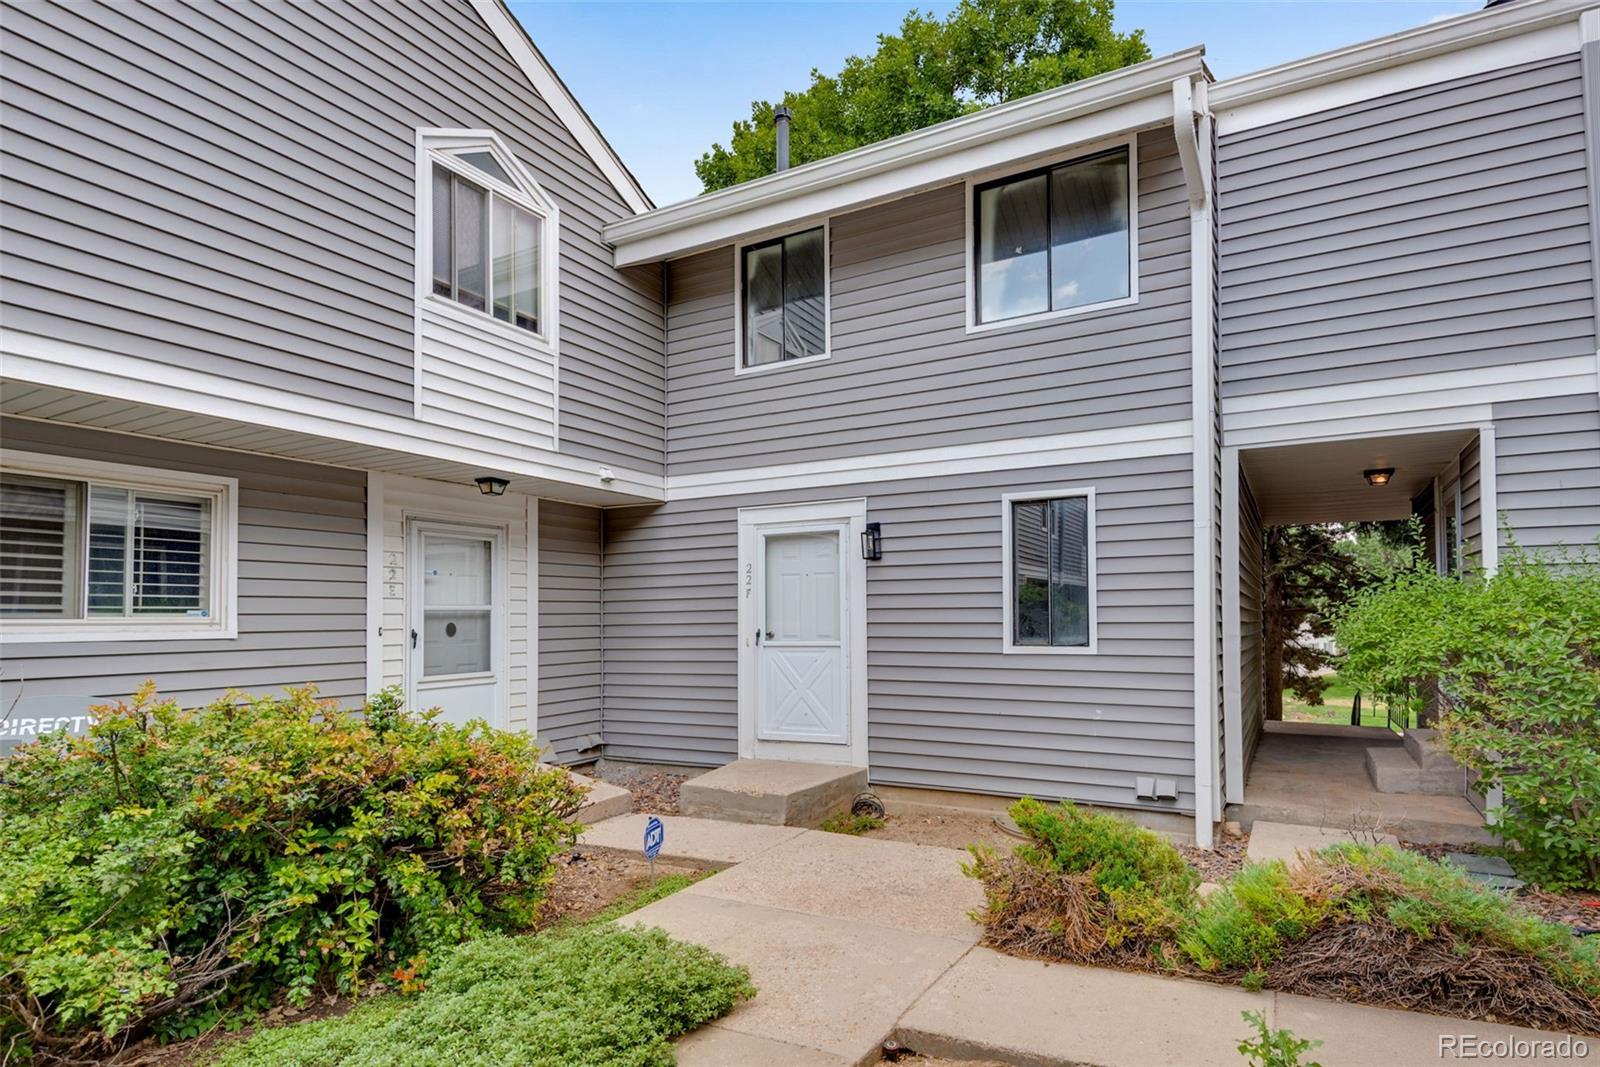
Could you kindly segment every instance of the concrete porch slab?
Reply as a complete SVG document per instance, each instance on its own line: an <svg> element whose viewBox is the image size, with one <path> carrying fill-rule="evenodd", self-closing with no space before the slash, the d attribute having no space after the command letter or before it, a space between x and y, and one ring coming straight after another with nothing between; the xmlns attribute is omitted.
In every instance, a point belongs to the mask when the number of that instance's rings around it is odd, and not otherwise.
<svg viewBox="0 0 1600 1067"><path fill-rule="evenodd" d="M686 815L768 825L813 826L832 813L847 807L854 795L867 787L867 768L780 760L751 760L741 759L682 783L678 807Z"/></svg>
<svg viewBox="0 0 1600 1067"><path fill-rule="evenodd" d="M1246 854L1249 861L1260 862L1277 859L1293 865L1299 852L1314 852L1337 842L1358 840L1350 831L1257 820L1252 828ZM1392 834L1363 834L1360 841L1398 846L1399 840Z"/></svg>
<svg viewBox="0 0 1600 1067"><path fill-rule="evenodd" d="M660 859L687 861L719 866L738 864L807 832L799 827L764 826L667 815L662 817L665 835ZM642 853L643 831L647 816L639 813L611 819L589 826L580 839L581 845Z"/></svg>
<svg viewBox="0 0 1600 1067"><path fill-rule="evenodd" d="M716 1023L714 1027L769 1041L798 1046L855 1064L869 1062L906 1008L971 946L969 941L909 932L857 921L802 913L685 891L650 905L624 918L623 923L660 927L676 938L704 945L749 968L759 995ZM752 1063L788 1061L756 1059ZM727 876L725 871L704 883Z"/></svg>
<svg viewBox="0 0 1600 1067"><path fill-rule="evenodd" d="M958 850L854 837L818 831L804 831L801 836L691 887L685 892L808 914L862 922L886 928L950 938L969 945L979 941L982 931L967 915L984 901L981 886L959 869L967 854Z"/></svg>
<svg viewBox="0 0 1600 1067"><path fill-rule="evenodd" d="M713 1023L690 1033L675 1043L678 1067L751 1067L755 1065L782 1065L786 1067L855 1067L855 1059L809 1047L730 1030Z"/></svg>
<svg viewBox="0 0 1600 1067"><path fill-rule="evenodd" d="M904 1015L896 1029L895 1040L923 1055L959 1058L991 1058L1022 1067L1054 1067L1063 1063L1099 1067L1148 1067L1153 1064L1240 1064L1237 1043L1248 1034L1240 1013L1270 1010L1270 994L1251 994L1242 990L1117 971L1018 959L982 947L974 949L954 966Z"/></svg>
<svg viewBox="0 0 1600 1067"><path fill-rule="evenodd" d="M627 790L607 782L569 771L573 780L587 788L588 792L576 815L577 820L585 825L590 825L628 813L632 810L632 796Z"/></svg>

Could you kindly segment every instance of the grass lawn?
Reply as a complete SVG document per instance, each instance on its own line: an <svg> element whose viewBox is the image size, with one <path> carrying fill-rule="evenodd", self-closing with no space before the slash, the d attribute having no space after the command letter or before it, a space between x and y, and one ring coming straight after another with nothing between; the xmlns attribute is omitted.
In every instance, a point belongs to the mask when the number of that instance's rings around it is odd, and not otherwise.
<svg viewBox="0 0 1600 1067"><path fill-rule="evenodd" d="M1323 694L1323 703L1319 705L1307 704L1286 690L1284 694L1284 721L1320 723L1334 725L1350 725L1353 703L1356 692L1355 687L1335 673ZM1363 693L1361 726L1387 727L1389 723L1385 703Z"/></svg>

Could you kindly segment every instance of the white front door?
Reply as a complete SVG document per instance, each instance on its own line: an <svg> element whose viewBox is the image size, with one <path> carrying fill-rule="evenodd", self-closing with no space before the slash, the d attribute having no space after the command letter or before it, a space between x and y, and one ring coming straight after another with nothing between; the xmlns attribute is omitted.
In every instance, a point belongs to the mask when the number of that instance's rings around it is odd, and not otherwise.
<svg viewBox="0 0 1600 1067"><path fill-rule="evenodd" d="M503 727L506 694L505 618L503 562L504 540L502 530L418 522L412 524L409 542L412 578L410 595L409 676L413 708L440 707L443 719L460 724L477 718Z"/></svg>
<svg viewBox="0 0 1600 1067"><path fill-rule="evenodd" d="M739 508L738 752L741 758L782 759L863 766L867 765L866 566L859 549L866 516L866 500L857 499Z"/></svg>
<svg viewBox="0 0 1600 1067"><path fill-rule="evenodd" d="M765 741L804 741L844 745L848 743L848 714L842 557L849 526L835 523L821 528L758 532L758 556L762 571L761 629L756 639L756 738Z"/></svg>

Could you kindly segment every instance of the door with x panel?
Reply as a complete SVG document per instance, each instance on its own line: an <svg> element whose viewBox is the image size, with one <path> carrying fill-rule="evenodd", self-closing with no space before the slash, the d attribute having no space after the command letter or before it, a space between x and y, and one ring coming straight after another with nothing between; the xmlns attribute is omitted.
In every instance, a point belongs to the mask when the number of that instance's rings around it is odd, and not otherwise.
<svg viewBox="0 0 1600 1067"><path fill-rule="evenodd" d="M756 638L756 738L767 741L796 741L847 744L849 739L843 550L849 527L839 525L758 533L757 554L762 573L759 585L762 599L757 614L761 626Z"/></svg>

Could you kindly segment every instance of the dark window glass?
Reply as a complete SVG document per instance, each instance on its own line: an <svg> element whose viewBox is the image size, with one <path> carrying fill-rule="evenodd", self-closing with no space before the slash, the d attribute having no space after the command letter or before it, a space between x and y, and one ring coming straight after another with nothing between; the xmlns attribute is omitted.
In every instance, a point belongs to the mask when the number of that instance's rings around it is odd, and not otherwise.
<svg viewBox="0 0 1600 1067"><path fill-rule="evenodd" d="M826 328L826 271L823 231L820 227L743 249L744 331L742 360L745 366L760 366L822 354L825 350Z"/></svg>
<svg viewBox="0 0 1600 1067"><path fill-rule="evenodd" d="M1086 647L1090 644L1089 587L1088 498L1068 497L1059 499L1015 502L1012 506L1013 622L1013 644L1019 646L1060 647Z"/></svg>
<svg viewBox="0 0 1600 1067"><path fill-rule="evenodd" d="M542 220L536 215L436 164L433 173L433 293L468 307L492 313L496 318L530 332L539 333Z"/></svg>
<svg viewBox="0 0 1600 1067"><path fill-rule="evenodd" d="M1129 166L1127 149L1119 150L981 187L976 191L976 278L978 322L989 322L1127 298L1131 292Z"/></svg>

